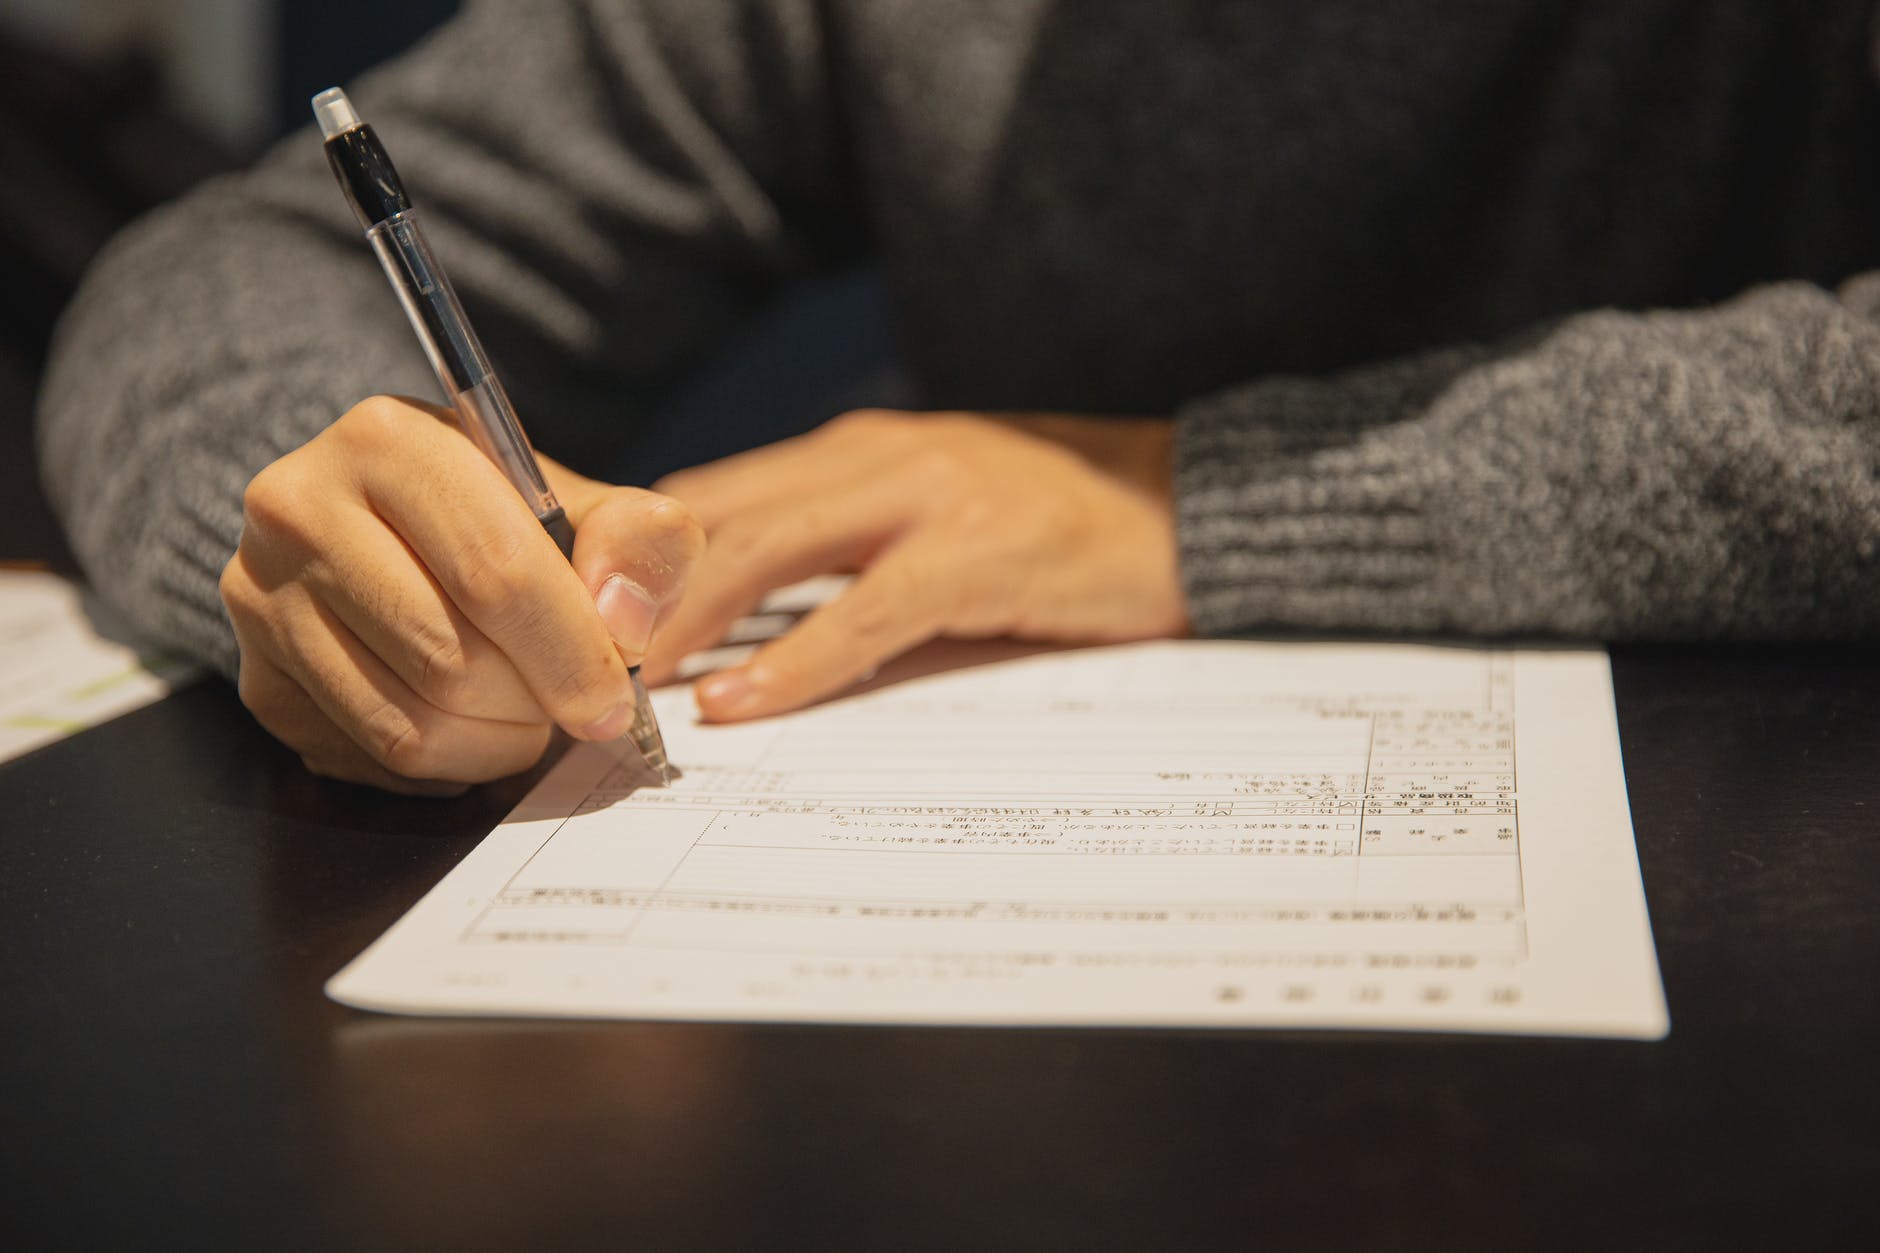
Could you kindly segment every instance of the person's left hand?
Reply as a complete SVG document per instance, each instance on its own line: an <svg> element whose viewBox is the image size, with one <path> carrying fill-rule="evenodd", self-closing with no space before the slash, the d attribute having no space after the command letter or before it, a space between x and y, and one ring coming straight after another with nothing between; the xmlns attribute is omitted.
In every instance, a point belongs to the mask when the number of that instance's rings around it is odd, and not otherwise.
<svg viewBox="0 0 1880 1253"><path fill-rule="evenodd" d="M717 644L733 620L753 610L768 591L821 573L859 572L847 590L741 665L702 679L695 690L701 714L709 721L733 721L789 710L838 691L900 653L939 635L1087 642L1134 640L1182 634L1188 626L1177 563L1171 488L1172 421L1161 419L1026 417L862 411L840 416L809 434L665 478L654 489L683 501L707 531L708 544L680 603L645 662L648 681L668 680L685 654Z"/></svg>

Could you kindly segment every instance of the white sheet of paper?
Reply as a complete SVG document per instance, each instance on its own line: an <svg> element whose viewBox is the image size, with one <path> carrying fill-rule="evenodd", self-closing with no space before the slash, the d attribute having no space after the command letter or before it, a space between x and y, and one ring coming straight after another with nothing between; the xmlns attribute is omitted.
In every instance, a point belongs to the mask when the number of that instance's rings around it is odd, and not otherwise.
<svg viewBox="0 0 1880 1253"><path fill-rule="evenodd" d="M0 570L0 761L7 760L156 700L197 673L189 663L132 646L116 623L105 620L98 605L87 607L81 588L48 572Z"/></svg>
<svg viewBox="0 0 1880 1253"><path fill-rule="evenodd" d="M393 929L329 983L329 993L347 1004L385 1011L766 1021L1386 1028L1660 1037L1669 1029L1630 827L1606 655L1601 651L1213 641L1155 643L1040 655L916 679L785 717L723 728L696 725L688 692L668 688L655 696L680 781L670 789L639 788L602 749L573 749L504 822Z"/></svg>

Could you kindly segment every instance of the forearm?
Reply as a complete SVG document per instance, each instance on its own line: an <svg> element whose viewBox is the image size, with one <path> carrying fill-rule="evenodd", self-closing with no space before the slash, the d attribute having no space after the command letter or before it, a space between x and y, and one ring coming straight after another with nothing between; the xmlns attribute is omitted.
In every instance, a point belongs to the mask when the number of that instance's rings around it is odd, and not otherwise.
<svg viewBox="0 0 1880 1253"><path fill-rule="evenodd" d="M1321 382L1265 381L1188 406L1179 425L1177 482L1185 587L1196 629L1215 633L1264 627L1644 638L1855 636L1880 630L1880 583L1875 583L1880 497L1873 470L1880 447L1880 331L1864 288L1850 287L1847 300L1798 284L1759 289L1711 311L1640 314L1601 312L1572 319L1526 345L1466 358L1441 355Z"/></svg>
<svg viewBox="0 0 1880 1253"><path fill-rule="evenodd" d="M602 6L565 0L535 4L476 3L432 40L358 84L357 100L395 153L432 238L540 447L575 463L621 441L662 390L697 365L792 273L822 262L778 204L807 207L838 183L814 90L822 75L771 63L819 55L807 9L787 2L728 44L717 5ZM231 670L236 654L213 585L239 534L241 489L263 467L307 440L368 394L401 392L436 399L437 388L325 165L317 140L303 131L254 171L212 184L133 228L96 264L62 325L41 406L42 458L49 488L93 581L150 633ZM731 81L788 85L766 95L721 90Z"/></svg>
<svg viewBox="0 0 1880 1253"><path fill-rule="evenodd" d="M334 254L330 244L294 227L205 212L211 193L153 215L115 243L93 269L60 331L40 406L42 462L49 489L93 583L155 637L233 672L233 642L215 594L215 580L240 535L242 489L258 470L305 441L372 390L429 392L428 370L408 341L375 273Z"/></svg>

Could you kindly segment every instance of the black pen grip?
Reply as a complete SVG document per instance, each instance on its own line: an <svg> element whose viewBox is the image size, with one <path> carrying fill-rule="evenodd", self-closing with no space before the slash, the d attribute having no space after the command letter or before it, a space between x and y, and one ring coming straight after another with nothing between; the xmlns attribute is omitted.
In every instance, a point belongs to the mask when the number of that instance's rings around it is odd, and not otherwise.
<svg viewBox="0 0 1880 1253"><path fill-rule="evenodd" d="M389 157L370 126L359 124L326 140L323 146L331 168L345 190L362 227L369 229L411 208L411 202Z"/></svg>
<svg viewBox="0 0 1880 1253"><path fill-rule="evenodd" d="M573 526L569 521L563 508L558 505L550 511L540 516L539 521L561 551L564 557L572 561L572 555L575 535Z"/></svg>

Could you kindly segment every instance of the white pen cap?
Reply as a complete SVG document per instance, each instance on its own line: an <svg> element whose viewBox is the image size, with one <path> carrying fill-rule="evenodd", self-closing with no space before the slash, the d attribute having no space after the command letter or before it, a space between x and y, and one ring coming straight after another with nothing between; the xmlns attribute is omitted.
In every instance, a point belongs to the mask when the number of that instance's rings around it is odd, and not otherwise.
<svg viewBox="0 0 1880 1253"><path fill-rule="evenodd" d="M322 91L312 98L311 104L324 141L360 125L360 119L343 90L337 86Z"/></svg>

